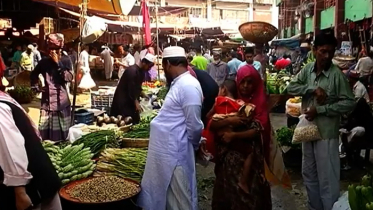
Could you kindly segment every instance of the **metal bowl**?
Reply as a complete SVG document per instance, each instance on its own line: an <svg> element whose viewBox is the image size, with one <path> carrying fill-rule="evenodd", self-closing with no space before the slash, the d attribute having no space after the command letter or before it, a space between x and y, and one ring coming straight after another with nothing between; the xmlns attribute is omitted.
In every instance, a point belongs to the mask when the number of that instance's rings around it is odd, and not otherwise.
<svg viewBox="0 0 373 210"><path fill-rule="evenodd" d="M254 21L252 22L248 22L244 23L239 26L239 30L243 38L247 41L254 43L266 43L272 40L278 33L278 29L272 25L268 23L259 21Z"/></svg>

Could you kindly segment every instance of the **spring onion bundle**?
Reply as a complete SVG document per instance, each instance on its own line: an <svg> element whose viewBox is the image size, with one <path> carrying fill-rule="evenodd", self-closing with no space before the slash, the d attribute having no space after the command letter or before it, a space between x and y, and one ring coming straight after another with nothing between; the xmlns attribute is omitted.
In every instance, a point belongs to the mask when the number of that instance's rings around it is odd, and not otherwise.
<svg viewBox="0 0 373 210"><path fill-rule="evenodd" d="M132 148L118 149L108 148L102 152L97 165L95 176L117 176L125 178L129 178L138 181L140 181L144 172L146 161L147 153L147 149L137 148Z"/></svg>

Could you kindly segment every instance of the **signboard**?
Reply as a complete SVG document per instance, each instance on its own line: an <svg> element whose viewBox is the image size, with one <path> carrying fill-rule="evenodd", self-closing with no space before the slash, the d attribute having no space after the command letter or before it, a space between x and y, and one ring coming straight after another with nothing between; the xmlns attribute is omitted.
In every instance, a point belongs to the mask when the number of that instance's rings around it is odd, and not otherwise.
<svg viewBox="0 0 373 210"><path fill-rule="evenodd" d="M132 43L132 39L131 35L125 34L113 33L109 33L105 32L104 35L100 37L97 41L100 42L111 44L120 44L127 45Z"/></svg>
<svg viewBox="0 0 373 210"><path fill-rule="evenodd" d="M12 28L12 21L11 19L1 18L0 19L0 30L9 29L7 28Z"/></svg>
<svg viewBox="0 0 373 210"><path fill-rule="evenodd" d="M346 41L342 41L341 44L341 48L340 50L342 54L343 55L347 56L352 55L352 42Z"/></svg>

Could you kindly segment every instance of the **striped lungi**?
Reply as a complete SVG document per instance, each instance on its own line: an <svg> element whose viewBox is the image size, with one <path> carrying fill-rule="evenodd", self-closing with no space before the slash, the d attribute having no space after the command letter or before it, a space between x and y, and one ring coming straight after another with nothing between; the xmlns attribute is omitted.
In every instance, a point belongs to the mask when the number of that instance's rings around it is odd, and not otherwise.
<svg viewBox="0 0 373 210"><path fill-rule="evenodd" d="M71 125L71 107L69 106L64 109L60 111L54 111L42 110L40 111L39 130L43 140L50 140L55 141L66 140L67 138L69 129Z"/></svg>

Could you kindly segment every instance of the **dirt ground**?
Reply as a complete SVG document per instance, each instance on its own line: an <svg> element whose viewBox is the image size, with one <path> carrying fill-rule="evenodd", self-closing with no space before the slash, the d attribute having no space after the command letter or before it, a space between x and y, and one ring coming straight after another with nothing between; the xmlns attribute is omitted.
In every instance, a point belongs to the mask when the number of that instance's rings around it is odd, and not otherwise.
<svg viewBox="0 0 373 210"><path fill-rule="evenodd" d="M272 201L274 210L306 210L307 208L306 204L307 196L305 188L302 182L300 163L301 163L301 156L299 156L291 166L287 166L290 175L291 175L293 190L284 190L278 187L272 188ZM210 210L211 199L212 195L212 188L214 181L213 164L211 164L205 168L197 164L197 175L199 194L199 202L201 210ZM367 173L367 168L355 168L347 172L341 172L341 192L346 191L347 187L350 183L355 183L359 181L363 175ZM35 99L32 103L23 105L23 106L35 123L38 123L39 115L40 99ZM271 120L274 130L286 125L286 118L284 114L271 114ZM85 93L83 94L79 94L77 98L77 105L84 106L89 106L90 102L90 93Z"/></svg>

